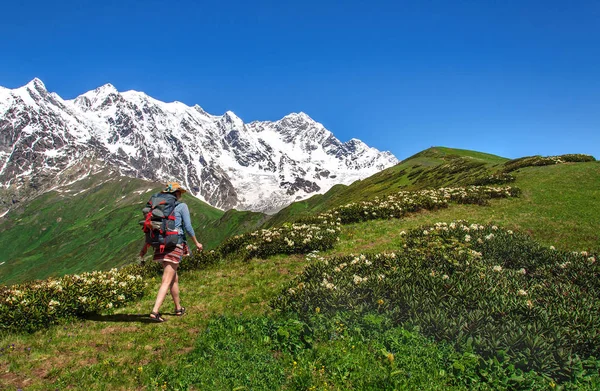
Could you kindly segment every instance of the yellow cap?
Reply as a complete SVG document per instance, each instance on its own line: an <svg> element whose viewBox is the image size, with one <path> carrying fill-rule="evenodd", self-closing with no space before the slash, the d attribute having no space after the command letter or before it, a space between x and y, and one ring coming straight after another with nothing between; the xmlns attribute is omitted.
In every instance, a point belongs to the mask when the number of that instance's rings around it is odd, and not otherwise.
<svg viewBox="0 0 600 391"><path fill-rule="evenodd" d="M166 193L173 193L177 191L180 191L182 194L186 192L187 191L183 188L181 186L178 182L169 182L165 185L165 189L161 192Z"/></svg>

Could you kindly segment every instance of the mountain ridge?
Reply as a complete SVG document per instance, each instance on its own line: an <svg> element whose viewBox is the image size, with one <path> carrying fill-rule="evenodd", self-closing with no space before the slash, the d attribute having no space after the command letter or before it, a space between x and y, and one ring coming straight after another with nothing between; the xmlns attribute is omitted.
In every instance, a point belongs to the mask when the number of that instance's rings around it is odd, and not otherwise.
<svg viewBox="0 0 600 391"><path fill-rule="evenodd" d="M343 143L323 126L303 112L291 113L276 121L253 121L246 124L230 110L220 116L209 114L198 105L190 106L180 102L162 102L142 92L132 90L120 92L110 83L84 93L73 99L65 100L55 93L49 93L41 80L36 78L24 86L14 89L0 88L0 182L5 189L12 186L14 195L19 200L28 199L52 187L58 173L92 158L108 167L115 167L121 175L153 181L178 180L200 199L218 208L274 212L294 201L325 191L337 183L349 184L399 162L391 153L379 151L354 138ZM10 206L10 200L3 199L4 209Z"/></svg>

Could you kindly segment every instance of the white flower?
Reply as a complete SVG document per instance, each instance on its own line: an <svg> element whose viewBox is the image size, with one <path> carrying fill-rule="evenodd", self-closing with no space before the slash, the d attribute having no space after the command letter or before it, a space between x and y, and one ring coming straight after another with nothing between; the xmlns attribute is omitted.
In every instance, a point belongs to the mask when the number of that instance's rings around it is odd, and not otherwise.
<svg viewBox="0 0 600 391"><path fill-rule="evenodd" d="M114 303L110 302L106 305L106 308L110 308L109 309L113 308L113 304Z"/></svg>
<svg viewBox="0 0 600 391"><path fill-rule="evenodd" d="M519 270L519 273L525 275L526 273L526 269L522 268Z"/></svg>
<svg viewBox="0 0 600 391"><path fill-rule="evenodd" d="M125 300L125 296L121 294L121 295L118 296L118 300L120 301L124 301Z"/></svg>
<svg viewBox="0 0 600 391"><path fill-rule="evenodd" d="M53 299L49 302L48 306L49 305L50 307L59 306L60 304L60 302Z"/></svg>
<svg viewBox="0 0 600 391"><path fill-rule="evenodd" d="M498 265L497 265L493 267L493 271L497 272L501 272L503 270L502 266Z"/></svg>
<svg viewBox="0 0 600 391"><path fill-rule="evenodd" d="M366 260L365 263L365 265L369 266L372 265L372 262L368 260Z"/></svg>
<svg viewBox="0 0 600 391"><path fill-rule="evenodd" d="M78 298L79 302L84 303L86 303L88 299L86 296L79 296Z"/></svg>
<svg viewBox="0 0 600 391"><path fill-rule="evenodd" d="M557 249L553 246L550 246L551 251L552 250L553 250Z"/></svg>
<svg viewBox="0 0 600 391"><path fill-rule="evenodd" d="M527 294L528 294L526 290L522 289L521 288L518 292L518 295L521 296L527 296Z"/></svg>
<svg viewBox="0 0 600 391"><path fill-rule="evenodd" d="M527 301L526 303L529 308L532 308L533 306L533 302L531 300L527 300Z"/></svg>
<svg viewBox="0 0 600 391"><path fill-rule="evenodd" d="M494 238L494 234L492 233L488 234L490 235L485 236L486 241L487 240L490 240Z"/></svg>
<svg viewBox="0 0 600 391"><path fill-rule="evenodd" d="M471 237L470 235L466 235L464 239L466 243L467 242L470 242L471 238Z"/></svg>
<svg viewBox="0 0 600 391"><path fill-rule="evenodd" d="M513 235L513 231L511 230L507 230L507 232L509 235Z"/></svg>
<svg viewBox="0 0 600 391"><path fill-rule="evenodd" d="M449 276L445 274L442 276L442 279L446 280L449 279Z"/></svg>
<svg viewBox="0 0 600 391"><path fill-rule="evenodd" d="M332 290L336 289L334 284L329 282L326 278L324 278L321 284L321 285L327 289Z"/></svg>

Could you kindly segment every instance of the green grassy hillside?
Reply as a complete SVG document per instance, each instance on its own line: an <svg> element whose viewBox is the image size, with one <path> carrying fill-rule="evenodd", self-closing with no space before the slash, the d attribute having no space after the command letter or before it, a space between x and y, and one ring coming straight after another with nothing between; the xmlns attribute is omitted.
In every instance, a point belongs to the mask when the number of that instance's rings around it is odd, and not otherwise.
<svg viewBox="0 0 600 391"><path fill-rule="evenodd" d="M371 214L369 221L340 225L339 240L320 252L301 255L282 255L288 248L284 241L275 256L247 258L247 242L238 243L239 254L181 273L182 299L190 314L182 318L175 317L168 299L163 307L168 323L148 324L147 318L161 278L151 274L143 297L124 306L29 334L0 333L0 382L7 389L94 389L335 390L339 389L404 390L597 390L600 386L600 361L588 355L598 352L598 255L600 251L600 162L583 162L519 168L511 171L521 196L489 200L489 205L450 203L446 208L431 208L397 218ZM436 148L415 156L392 168L397 175L383 174L311 199L311 210L326 211L332 207L382 196L409 188L398 184L402 178L415 189L424 188L427 180L449 184L467 183L503 169L507 160L483 154ZM235 233L229 228L250 221L246 228L262 222L259 214L227 212L202 225L207 231ZM449 225L435 224L464 219L484 226L444 231ZM298 218L303 210L299 202L288 207L287 222ZM276 234L247 235L263 242L264 248L271 248ZM360 185L369 196L346 190ZM309 237L293 237L297 245ZM21 215L33 219L33 211Z"/></svg>
<svg viewBox="0 0 600 391"><path fill-rule="evenodd" d="M8 284L23 281L95 270L105 270L131 262L139 251L143 243L143 236L138 223L142 218L141 210L151 195L162 188L159 184L124 177L116 179L102 173L74 183L62 192L53 191L42 195L21 208L12 211L2 219L0 230L0 283ZM221 242L225 235L238 233L252 229L261 222L262 214L243 213L234 211L226 213L192 197L184 195L184 200L189 206L193 224L199 238L208 250Z"/></svg>
<svg viewBox="0 0 600 391"><path fill-rule="evenodd" d="M409 216L400 223L393 220L382 220L353 224L346 227L343 237L347 239L347 248L340 250L343 252L352 250L385 248L396 238L400 231L440 221L450 221L463 219L486 223L496 223L507 228L525 232L543 244L574 251L600 251L600 166L600 162L589 162L538 167L526 167L515 173L517 180L513 183L522 190L521 197L496 200L485 207L470 205L451 205L447 208L433 212L425 212Z"/></svg>
<svg viewBox="0 0 600 391"><path fill-rule="evenodd" d="M472 205L453 205L449 208L435 213L426 212L407 219L414 222L412 226L433 223L437 217L445 221L456 219L464 219L498 223L528 233L541 242L570 249L598 249L600 241L600 161L589 161L539 166L530 166L514 169L516 163L533 159L526 158L511 160L496 156L472 151L433 147L410 157L395 166L382 171L366 179L347 186L338 185L325 194L292 204L272 217L265 225L269 227L292 221L350 203L394 193L398 191L468 185L510 167L514 182L507 183L518 187L524 192L520 198L499 200L488 207L482 209ZM375 234L385 238L384 227L392 223L383 221L383 228Z"/></svg>
<svg viewBox="0 0 600 391"><path fill-rule="evenodd" d="M472 151L439 147L432 147L408 158L396 165L377 173L366 179L357 181L348 186L340 185L335 186L323 195L316 195L306 200L294 203L274 215L265 225L270 227L279 225L284 222L324 211L342 205L392 193L401 190L414 190L426 188L436 188L453 185L459 186L467 184L475 178L484 176L492 172L509 159L493 155Z"/></svg>

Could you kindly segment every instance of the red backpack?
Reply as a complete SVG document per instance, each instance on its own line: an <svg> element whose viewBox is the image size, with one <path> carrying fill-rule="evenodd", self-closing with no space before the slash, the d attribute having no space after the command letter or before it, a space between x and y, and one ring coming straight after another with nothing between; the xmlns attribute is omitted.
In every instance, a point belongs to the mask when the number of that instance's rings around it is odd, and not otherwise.
<svg viewBox="0 0 600 391"><path fill-rule="evenodd" d="M175 228L175 222L174 209L179 204L175 195L171 193L155 193L150 199L142 211L146 220L141 221L140 223L145 234L146 243L162 253L168 250L172 250L178 244L178 232Z"/></svg>

